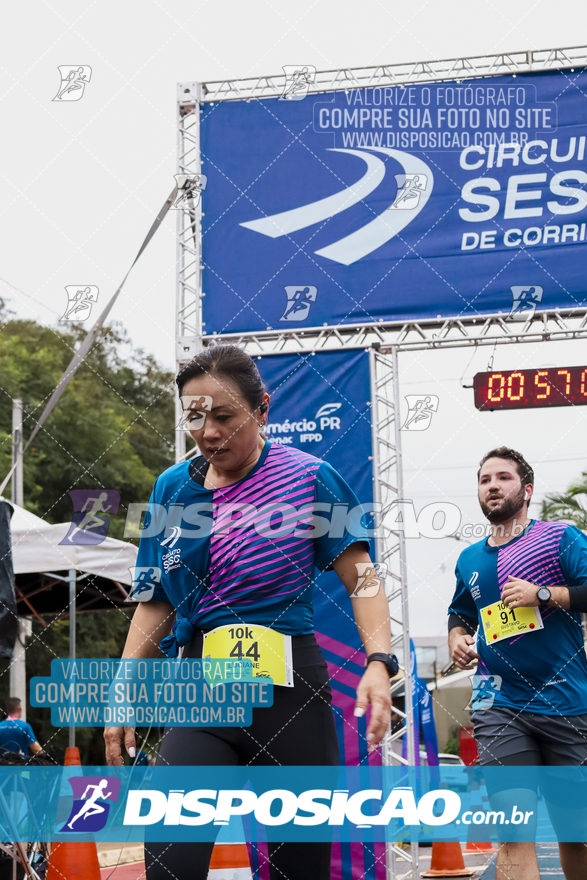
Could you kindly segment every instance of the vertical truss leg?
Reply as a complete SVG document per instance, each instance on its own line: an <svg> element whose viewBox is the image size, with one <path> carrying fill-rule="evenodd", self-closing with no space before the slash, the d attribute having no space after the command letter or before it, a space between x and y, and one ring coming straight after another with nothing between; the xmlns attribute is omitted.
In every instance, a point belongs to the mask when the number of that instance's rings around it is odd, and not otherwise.
<svg viewBox="0 0 587 880"><path fill-rule="evenodd" d="M177 247L176 328L176 362L177 370L202 348L203 325L202 320L202 267L201 263L202 241L201 223L202 217L201 195L195 204L184 203L184 207L177 210ZM178 173L192 177L201 173L200 138L200 84L194 83L179 85L177 111L178 129ZM176 461L180 461L185 454L186 432L175 430ZM176 425L178 425L182 415L180 402L176 398Z"/></svg>
<svg viewBox="0 0 587 880"><path fill-rule="evenodd" d="M410 661L410 644L405 537L403 531L394 529L387 523L387 516L403 499L403 480L401 443L400 396L398 369L398 348L393 346L390 355L382 355L374 349L370 349L370 359L374 500L379 511L376 533L376 554L378 562L384 562L388 565L387 594L392 622L392 649L400 645L404 650L403 678L392 684L392 694L404 686L404 709L401 728L393 733L388 732L383 744L383 765L414 765L416 761L412 696L412 671ZM409 851L403 850L391 841L386 847L387 880L420 879L417 841L412 840ZM407 762L401 755L401 742L405 735L407 743Z"/></svg>

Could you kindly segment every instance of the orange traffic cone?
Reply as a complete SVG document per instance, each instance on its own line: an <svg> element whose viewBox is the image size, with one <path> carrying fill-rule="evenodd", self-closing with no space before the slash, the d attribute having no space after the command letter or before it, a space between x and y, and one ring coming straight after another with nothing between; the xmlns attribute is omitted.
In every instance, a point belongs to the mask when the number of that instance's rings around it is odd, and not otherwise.
<svg viewBox="0 0 587 880"><path fill-rule="evenodd" d="M208 880L252 880L252 874L246 843L238 844L215 844L209 867Z"/></svg>
<svg viewBox="0 0 587 880"><path fill-rule="evenodd" d="M46 876L47 880L100 880L101 876L96 846L95 842L67 841L57 841L52 844ZM82 766L78 747L67 747L64 766Z"/></svg>
<svg viewBox="0 0 587 880"><path fill-rule="evenodd" d="M464 853L470 854L475 853L492 853L497 851L493 846L491 842L485 841L480 841L480 837L485 833L479 824L472 823L469 826L467 837L467 841ZM485 823L485 811L483 808L483 799L477 782L475 781L472 788L469 808L476 814L478 812L482 814L481 818Z"/></svg>
<svg viewBox="0 0 587 880"><path fill-rule="evenodd" d="M497 852L497 850L490 841L484 842L469 840L467 840L467 844L463 852L467 854L478 853L492 853Z"/></svg>
<svg viewBox="0 0 587 880"><path fill-rule="evenodd" d="M429 870L421 874L422 877L465 877L472 876L477 869L465 867L461 848L459 843L455 842L435 841L432 846L432 854L431 865Z"/></svg>

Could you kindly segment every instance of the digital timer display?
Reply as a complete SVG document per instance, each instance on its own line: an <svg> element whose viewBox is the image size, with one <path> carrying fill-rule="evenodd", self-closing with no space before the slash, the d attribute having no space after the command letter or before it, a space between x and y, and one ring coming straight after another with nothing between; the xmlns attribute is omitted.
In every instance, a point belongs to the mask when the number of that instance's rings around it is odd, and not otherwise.
<svg viewBox="0 0 587 880"><path fill-rule="evenodd" d="M556 367L531 370L500 371L477 373L474 378L474 398L476 408L480 410L502 410L546 407L587 405L587 366L577 367Z"/></svg>

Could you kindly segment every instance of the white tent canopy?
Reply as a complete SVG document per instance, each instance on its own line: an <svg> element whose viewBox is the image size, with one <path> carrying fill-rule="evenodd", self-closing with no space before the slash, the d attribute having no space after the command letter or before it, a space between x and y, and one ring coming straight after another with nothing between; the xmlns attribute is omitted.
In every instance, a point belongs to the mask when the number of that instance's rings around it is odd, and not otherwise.
<svg viewBox="0 0 587 880"><path fill-rule="evenodd" d="M14 574L52 572L73 569L113 580L129 586L133 583L130 568L136 564L137 547L130 543L107 537L100 544L61 544L72 523L51 524L4 498L0 498L11 506L14 511L11 522L11 532Z"/></svg>

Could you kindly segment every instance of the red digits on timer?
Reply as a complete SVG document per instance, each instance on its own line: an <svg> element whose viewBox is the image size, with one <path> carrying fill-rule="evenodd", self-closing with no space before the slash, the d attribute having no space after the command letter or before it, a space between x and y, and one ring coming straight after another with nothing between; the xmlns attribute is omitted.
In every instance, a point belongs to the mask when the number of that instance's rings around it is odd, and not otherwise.
<svg viewBox="0 0 587 880"><path fill-rule="evenodd" d="M559 368L478 373L474 379L475 406L481 410L509 409L554 406L574 406L587 404L587 367L577 366Z"/></svg>

